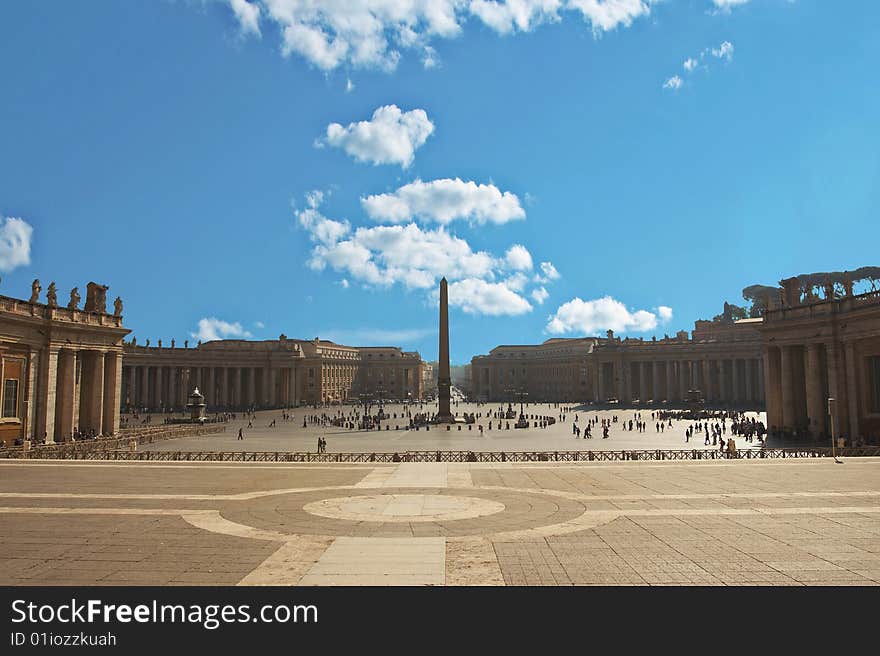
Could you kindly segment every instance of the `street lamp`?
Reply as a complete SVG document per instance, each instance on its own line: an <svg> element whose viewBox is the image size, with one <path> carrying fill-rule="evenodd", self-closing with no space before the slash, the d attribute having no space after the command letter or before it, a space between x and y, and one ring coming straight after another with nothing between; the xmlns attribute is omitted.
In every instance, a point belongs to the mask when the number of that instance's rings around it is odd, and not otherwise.
<svg viewBox="0 0 880 656"><path fill-rule="evenodd" d="M386 392L387 391L382 384L381 384L376 387L376 394L378 398L379 409L378 416L381 419L385 418L384 408L383 404L383 400Z"/></svg>
<svg viewBox="0 0 880 656"><path fill-rule="evenodd" d="M836 451L836 438L835 431L834 412L836 405L836 399L829 397L827 401L828 403L828 412L830 420L831 430L832 453L835 463L842 464L842 462L837 458Z"/></svg>

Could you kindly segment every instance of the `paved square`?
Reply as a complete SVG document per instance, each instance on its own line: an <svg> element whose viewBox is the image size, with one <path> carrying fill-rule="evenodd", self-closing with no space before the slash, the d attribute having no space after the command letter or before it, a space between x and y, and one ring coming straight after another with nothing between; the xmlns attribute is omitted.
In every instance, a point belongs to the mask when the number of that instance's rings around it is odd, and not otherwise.
<svg viewBox="0 0 880 656"><path fill-rule="evenodd" d="M848 458L843 465L827 459L640 462L422 463L379 464L170 462L0 461L0 585L86 584L395 585L875 585L880 583L880 458Z"/></svg>

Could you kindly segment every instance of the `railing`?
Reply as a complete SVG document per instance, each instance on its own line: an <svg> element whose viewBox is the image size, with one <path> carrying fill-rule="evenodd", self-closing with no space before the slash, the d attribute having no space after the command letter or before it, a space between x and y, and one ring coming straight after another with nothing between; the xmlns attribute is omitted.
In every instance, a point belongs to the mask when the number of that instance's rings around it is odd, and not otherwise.
<svg viewBox="0 0 880 656"><path fill-rule="evenodd" d="M60 443L38 445L26 450L22 447L13 447L0 450L0 459L102 459L119 459L115 456L107 458L107 454L120 454L123 449L130 448L132 441L136 442L138 446L171 439L198 436L225 432L226 428L225 424L212 424L206 426L196 425L140 427L121 430L118 436L110 438L86 439Z"/></svg>
<svg viewBox="0 0 880 656"><path fill-rule="evenodd" d="M746 449L731 453L714 449L670 450L527 451L511 452L436 451L376 452L344 453L215 451L137 451L125 450L127 438L120 438L118 447L86 449L82 443L37 449L26 452L16 448L18 455L0 455L2 457L101 460L227 462L350 463L447 462L601 462L646 461L734 460L802 458L825 458L833 455L829 447L810 447ZM853 457L880 456L880 446L848 447L835 450L838 457ZM211 429L201 428L195 434L204 434L223 431L223 426Z"/></svg>
<svg viewBox="0 0 880 656"><path fill-rule="evenodd" d="M29 316L52 320L56 320L100 326L122 327L122 317L106 313L96 312L89 312L79 309L71 310L64 306L51 307L46 304L26 301L5 296L0 296L0 310L24 316Z"/></svg>

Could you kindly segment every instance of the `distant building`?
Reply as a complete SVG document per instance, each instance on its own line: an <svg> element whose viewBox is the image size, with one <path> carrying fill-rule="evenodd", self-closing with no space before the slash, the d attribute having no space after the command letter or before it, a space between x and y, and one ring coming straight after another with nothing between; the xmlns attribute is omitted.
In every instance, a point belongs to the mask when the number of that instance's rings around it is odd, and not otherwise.
<svg viewBox="0 0 880 656"><path fill-rule="evenodd" d="M761 334L755 329L760 319L725 320L717 321L697 321L691 337L685 332L659 340L621 339L609 331L606 337L554 338L537 345L499 345L487 355L474 357L471 362L472 397L496 402L514 400L514 394L523 391L528 394L527 401L605 402L616 399L622 403L682 402L688 399L688 390L700 390L706 400L712 403L762 407L764 389Z"/></svg>
<svg viewBox="0 0 880 656"><path fill-rule="evenodd" d="M764 367L767 372L767 408L769 425L787 433L809 434L815 437L830 435L831 429L827 401L828 397L835 398L834 419L836 436L844 435L851 440L860 438L880 444L880 290L854 295L850 283L841 296L832 287L826 288L823 299L811 290L801 295L797 279L782 280L781 303L765 312L759 328L764 340Z"/></svg>
<svg viewBox="0 0 880 656"><path fill-rule="evenodd" d="M184 407L189 392L196 386L205 396L209 409L273 408L360 400L361 396L401 400L422 398L425 364L417 352L408 352L396 347L352 347L318 339L311 340L289 339L282 335L279 339L262 341L226 340L209 341L192 347L125 344L123 367L123 405L134 408L167 409Z"/></svg>
<svg viewBox="0 0 880 656"><path fill-rule="evenodd" d="M119 418L123 339L130 331L122 327L121 304L119 300L115 315L107 313L104 300L105 286L89 283L85 309L78 309L79 296L71 297L67 307L58 307L53 284L49 286L47 303L39 302L40 282L35 280L30 302L0 295L0 361L2 384L0 391L0 440L6 447L24 439L52 442L69 440L77 431L83 434L112 435L119 431Z"/></svg>

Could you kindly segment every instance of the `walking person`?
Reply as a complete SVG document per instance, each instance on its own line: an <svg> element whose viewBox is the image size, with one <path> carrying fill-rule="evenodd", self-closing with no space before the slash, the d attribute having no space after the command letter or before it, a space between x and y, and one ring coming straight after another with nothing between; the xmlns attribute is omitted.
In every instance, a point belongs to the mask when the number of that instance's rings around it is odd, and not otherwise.
<svg viewBox="0 0 880 656"><path fill-rule="evenodd" d="M242 428L239 428L237 439L239 440L243 440L243 432Z"/></svg>

